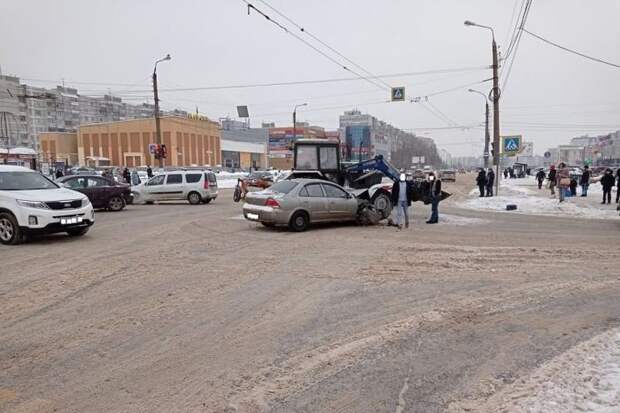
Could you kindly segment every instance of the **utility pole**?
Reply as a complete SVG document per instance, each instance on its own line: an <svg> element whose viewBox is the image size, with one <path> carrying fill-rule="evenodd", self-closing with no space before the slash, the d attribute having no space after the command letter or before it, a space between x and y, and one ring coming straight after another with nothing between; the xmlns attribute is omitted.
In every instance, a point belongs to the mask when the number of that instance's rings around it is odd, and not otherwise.
<svg viewBox="0 0 620 413"><path fill-rule="evenodd" d="M485 138L483 154L484 164L485 169L489 167L489 150L490 142L489 119L489 107L487 95L479 91L472 89L468 89L469 92L480 94L484 98L485 102Z"/></svg>
<svg viewBox="0 0 620 413"><path fill-rule="evenodd" d="M158 91L157 74L156 70L157 68L157 64L163 61L171 60L170 54L167 54L164 58L160 59L155 62L154 70L152 76L153 82L154 102L155 106L155 110L154 117L155 115L156 137L156 143L160 149L162 143L160 123L160 113ZM159 168L164 168L164 162L163 157L160 152L158 155L158 160Z"/></svg>
<svg viewBox="0 0 620 413"><path fill-rule="evenodd" d="M307 105L307 103L303 103L303 104L296 105L294 108L293 115L293 142L295 141L296 137L296 111L298 107L308 106Z"/></svg>
<svg viewBox="0 0 620 413"><path fill-rule="evenodd" d="M491 94L491 98L493 102L493 135L494 157L494 162L496 167L495 182L495 196L499 195L499 180L500 154L501 150L500 145L499 102L501 93L499 87L499 83L498 70L499 66L498 61L497 44L493 35L492 45L493 63L493 88Z"/></svg>
<svg viewBox="0 0 620 413"><path fill-rule="evenodd" d="M492 34L492 52L493 86L489 98L493 103L493 128L493 147L494 153L493 160L496 167L495 190L495 195L499 195L499 179L500 147L500 135L499 112L499 103L501 92L500 93L498 71L499 68L497 46L493 28L488 26L480 25L468 20L463 23L467 26L472 26L484 28L490 30Z"/></svg>

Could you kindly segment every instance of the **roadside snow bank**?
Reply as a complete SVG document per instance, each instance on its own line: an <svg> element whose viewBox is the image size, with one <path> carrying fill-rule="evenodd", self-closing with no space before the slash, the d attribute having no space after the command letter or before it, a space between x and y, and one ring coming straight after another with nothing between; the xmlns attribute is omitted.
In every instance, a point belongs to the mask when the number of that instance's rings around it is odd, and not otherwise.
<svg viewBox="0 0 620 413"><path fill-rule="evenodd" d="M593 413L611 413L620 411L620 328L615 328L582 343L544 364L531 374L490 399L485 405L481 411L495 411L541 413L588 412Z"/></svg>
<svg viewBox="0 0 620 413"><path fill-rule="evenodd" d="M474 197L461 202L460 206L471 209L484 210L532 215L575 217L593 219L618 219L618 213L615 209L615 205L601 206L596 204L593 199L575 197L569 197L561 204L557 198L547 198L548 192L544 190L538 190L534 180L526 178L522 179L503 180L501 184L500 196L492 197ZM517 211L506 211L506 204L517 204ZM472 191L471 195L478 192Z"/></svg>
<svg viewBox="0 0 620 413"><path fill-rule="evenodd" d="M238 178L248 176L248 173L232 173L225 171L220 172L216 173L217 184L219 189L230 189L236 187Z"/></svg>
<svg viewBox="0 0 620 413"><path fill-rule="evenodd" d="M489 221L484 219L467 217L456 215L444 214L440 213L439 218L439 223L458 226L479 225L488 223Z"/></svg>

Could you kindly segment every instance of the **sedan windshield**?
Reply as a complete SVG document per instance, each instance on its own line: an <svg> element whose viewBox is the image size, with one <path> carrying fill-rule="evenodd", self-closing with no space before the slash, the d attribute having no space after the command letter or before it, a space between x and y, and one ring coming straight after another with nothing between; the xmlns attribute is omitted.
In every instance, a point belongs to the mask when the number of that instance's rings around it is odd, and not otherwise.
<svg viewBox="0 0 620 413"><path fill-rule="evenodd" d="M27 172L15 171L13 172L0 172L0 190L31 190L54 189L59 187L54 183L39 173L35 172Z"/></svg>

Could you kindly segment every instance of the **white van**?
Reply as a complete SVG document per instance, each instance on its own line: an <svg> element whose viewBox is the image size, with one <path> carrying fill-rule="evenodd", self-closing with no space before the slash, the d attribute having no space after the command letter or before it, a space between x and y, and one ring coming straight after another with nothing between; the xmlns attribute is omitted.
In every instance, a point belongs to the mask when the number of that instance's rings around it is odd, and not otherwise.
<svg viewBox="0 0 620 413"><path fill-rule="evenodd" d="M71 236L81 236L87 233L90 227L94 222L94 213L92 205L86 195L60 186L38 172L21 166L0 165L0 244L17 244L25 240L28 235L44 234L65 232Z"/></svg>
<svg viewBox="0 0 620 413"><path fill-rule="evenodd" d="M165 171L145 182L131 188L133 196L134 203L144 203L151 204L156 201L181 200L188 200L190 204L208 203L217 198L218 193L218 189L216 177L214 173L210 171L196 170L174 170L170 171Z"/></svg>

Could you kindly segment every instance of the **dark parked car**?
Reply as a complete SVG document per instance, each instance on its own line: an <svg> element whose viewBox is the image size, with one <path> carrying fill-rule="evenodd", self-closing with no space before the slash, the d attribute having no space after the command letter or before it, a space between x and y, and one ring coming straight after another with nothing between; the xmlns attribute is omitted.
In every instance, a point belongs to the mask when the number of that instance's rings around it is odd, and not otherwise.
<svg viewBox="0 0 620 413"><path fill-rule="evenodd" d="M132 198L129 184L119 183L110 178L94 175L76 175L74 176L66 176L58 179L57 182L62 185L73 190L83 193L87 196L95 209L108 209L112 211L120 211L128 204L132 203Z"/></svg>

